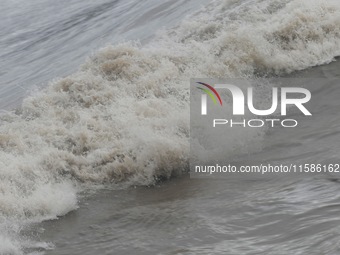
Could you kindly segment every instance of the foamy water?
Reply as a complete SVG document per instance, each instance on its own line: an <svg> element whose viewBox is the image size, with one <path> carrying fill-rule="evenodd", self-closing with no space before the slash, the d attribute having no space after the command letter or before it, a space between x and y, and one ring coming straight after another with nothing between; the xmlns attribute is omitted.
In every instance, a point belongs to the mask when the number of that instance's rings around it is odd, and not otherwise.
<svg viewBox="0 0 340 255"><path fill-rule="evenodd" d="M49 249L53 244L34 243L33 238L20 234L30 224L56 218L78 208L79 192L93 189L99 185L152 185L159 181L188 171L189 135L189 77L245 77L282 75L314 66L331 63L340 53L340 4L336 1L299 0L271 1L213 1L199 11L186 18L173 28L157 32L157 36L147 43L127 42L104 47L89 57L79 70L64 78L53 80L42 90L36 91L24 99L22 105L17 111L1 115L0 138L0 226L2 230L0 236L0 254L21 254L28 251ZM260 149L265 132L255 132L246 136L234 136L233 152L242 146L242 153L248 152L245 144L259 143ZM167 11L155 13L153 21L165 21L169 11L183 17L182 9L165 1L163 6ZM132 31L141 21L133 21L124 31ZM127 3L112 7L116 11L126 8ZM110 20L110 15L104 15L102 22ZM89 19L79 20L78 28ZM124 17L137 13L130 10ZM162 22L156 28L161 30ZM141 26L139 33L146 28ZM31 73L36 70L33 64ZM130 6L138 3L131 1ZM142 10L150 8L151 4Z"/></svg>

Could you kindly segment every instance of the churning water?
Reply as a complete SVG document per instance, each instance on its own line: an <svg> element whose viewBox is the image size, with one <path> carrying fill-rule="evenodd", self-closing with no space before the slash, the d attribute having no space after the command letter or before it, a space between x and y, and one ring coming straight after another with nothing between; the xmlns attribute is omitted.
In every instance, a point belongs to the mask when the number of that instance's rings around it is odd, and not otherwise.
<svg viewBox="0 0 340 255"><path fill-rule="evenodd" d="M1 0L2 11L0 36L0 89L1 107L6 110L17 107L16 111L2 112L0 124L0 254L190 254L340 254L340 186L335 177L316 175L281 179L245 180L193 180L182 174L188 171L189 137L189 77L234 77L283 76L340 78L339 65L335 58L340 55L340 3L336 0L242 0L188 1L182 0L162 1L150 0L50 1ZM339 158L339 89L335 83L310 86L313 96L320 99L320 113L324 119L323 123L303 123L305 129L287 141L283 136L262 132L250 136L231 139L231 146L247 152L247 144L260 143L254 157L288 161ZM158 182L181 174L171 182ZM142 187L157 184L150 188Z"/></svg>

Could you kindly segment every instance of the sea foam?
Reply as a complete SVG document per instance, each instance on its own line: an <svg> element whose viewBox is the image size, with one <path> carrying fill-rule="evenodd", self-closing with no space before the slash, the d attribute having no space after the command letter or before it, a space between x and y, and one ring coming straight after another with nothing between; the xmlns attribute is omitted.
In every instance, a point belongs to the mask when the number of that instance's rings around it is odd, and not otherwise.
<svg viewBox="0 0 340 255"><path fill-rule="evenodd" d="M36 222L61 216L77 208L77 192L96 183L112 185L123 182L132 185L151 185L159 180L183 173L188 170L189 136L189 78L198 77L248 77L280 75L331 62L340 54L340 4L336 1L302 0L258 1L225 1L213 1L202 10L190 16L173 29L161 32L149 43L143 46L133 41L103 48L88 59L77 72L70 76L52 81L44 90L34 93L26 99L17 111L1 115L0 138L0 218L15 222ZM230 151L225 154L231 158L237 153L260 149L264 131L258 130L244 136L237 133L230 135ZM0 236L0 254L20 254L21 250L13 234L9 232L4 236Z"/></svg>

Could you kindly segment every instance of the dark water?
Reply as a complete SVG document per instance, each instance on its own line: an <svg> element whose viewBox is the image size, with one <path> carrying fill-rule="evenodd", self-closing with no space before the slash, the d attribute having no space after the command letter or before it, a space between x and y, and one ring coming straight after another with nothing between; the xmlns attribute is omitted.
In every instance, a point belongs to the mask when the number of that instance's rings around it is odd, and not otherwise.
<svg viewBox="0 0 340 255"><path fill-rule="evenodd" d="M220 179L195 179L185 176L148 188L141 187L115 191L104 190L84 200L77 211L73 212L59 220L42 224L46 231L42 239L53 242L57 248L46 254L92 254L96 252L104 254L265 254L340 254L340 183L337 174L313 174L298 175L294 174L282 176L269 175L263 176L242 176L242 178L227 177ZM338 158L339 145L329 141L338 139L340 120L334 114L328 121L317 119L317 124L313 125L306 120L302 122L303 132L295 132L287 141L287 134L281 130L276 130L265 137L265 147L262 152L245 158L247 160L285 163L300 162L319 162L325 159ZM339 109L339 95L338 84L330 82L326 84L318 84L313 89L312 84L308 87L318 102L326 105L325 110ZM318 78L329 77L339 78L339 62L290 75L295 78L300 77ZM328 124L334 122L339 123L328 128Z"/></svg>
<svg viewBox="0 0 340 255"><path fill-rule="evenodd" d="M96 252L103 254L236 254L240 253L247 254L339 254L339 214L340 210L339 183L330 181L321 177L297 178L293 180L247 181L243 182L194 180L185 177L153 188L138 188L125 191L105 192L89 200L77 211L56 222L50 222L43 225L47 229L44 239L53 241L58 248L46 254L92 254Z"/></svg>
<svg viewBox="0 0 340 255"><path fill-rule="evenodd" d="M18 105L22 98L30 94L32 89L38 89L50 80L61 76L65 76L75 71L92 52L108 44L131 40L138 40L142 43L146 42L158 31L163 28L175 25L181 19L194 10L198 8L207 1L186 1L182 0L168 1L139 1L129 0L125 1L115 0L83 1L76 0L55 2L49 0L21 1L3 0L0 5L1 12L0 37L0 108L9 110Z"/></svg>

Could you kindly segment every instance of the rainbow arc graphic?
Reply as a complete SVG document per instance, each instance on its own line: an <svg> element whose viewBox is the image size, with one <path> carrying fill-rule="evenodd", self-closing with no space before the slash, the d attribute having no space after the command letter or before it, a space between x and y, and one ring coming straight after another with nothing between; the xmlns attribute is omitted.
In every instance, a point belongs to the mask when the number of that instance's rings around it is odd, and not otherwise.
<svg viewBox="0 0 340 255"><path fill-rule="evenodd" d="M223 104L221 98L219 94L216 90L216 89L211 86L211 85L201 82L196 82L199 84L207 88L203 88L199 87L197 88L199 89L206 93L212 100L214 104L218 104L217 100L219 103L222 107Z"/></svg>

